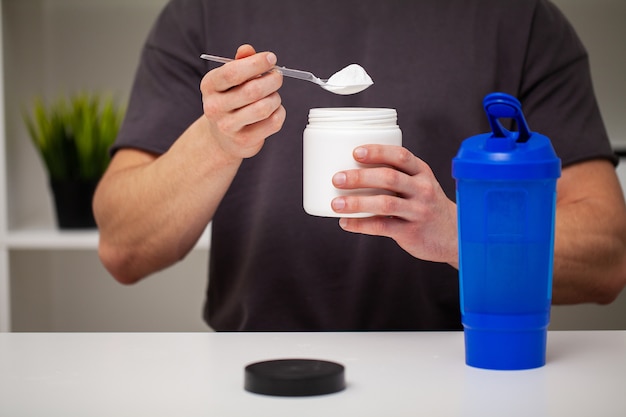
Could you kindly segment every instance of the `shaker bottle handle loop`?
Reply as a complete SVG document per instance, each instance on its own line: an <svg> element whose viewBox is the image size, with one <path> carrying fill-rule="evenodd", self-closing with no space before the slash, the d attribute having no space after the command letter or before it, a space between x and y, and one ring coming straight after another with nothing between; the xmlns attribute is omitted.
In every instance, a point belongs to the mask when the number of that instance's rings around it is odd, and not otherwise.
<svg viewBox="0 0 626 417"><path fill-rule="evenodd" d="M512 134L499 123L499 118L514 118L518 127L518 137L516 142L521 143L527 142L532 133L529 128L522 111L520 102L513 96L503 93L491 93L486 96L483 101L483 106L486 112L494 137L499 138L508 138Z"/></svg>

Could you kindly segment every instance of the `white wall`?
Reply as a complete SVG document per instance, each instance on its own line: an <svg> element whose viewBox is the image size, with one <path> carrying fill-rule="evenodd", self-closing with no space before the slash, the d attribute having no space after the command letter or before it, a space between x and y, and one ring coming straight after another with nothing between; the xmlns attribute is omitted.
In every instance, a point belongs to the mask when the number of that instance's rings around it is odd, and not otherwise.
<svg viewBox="0 0 626 417"><path fill-rule="evenodd" d="M575 27L590 55L593 80L601 111L612 141L626 148L626 1L622 0L553 0L561 9Z"/></svg>

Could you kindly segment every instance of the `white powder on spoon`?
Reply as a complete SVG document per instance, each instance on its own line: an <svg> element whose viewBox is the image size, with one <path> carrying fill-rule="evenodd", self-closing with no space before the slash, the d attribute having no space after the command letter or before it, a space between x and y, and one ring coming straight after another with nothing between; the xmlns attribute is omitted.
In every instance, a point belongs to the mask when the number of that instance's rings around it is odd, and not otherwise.
<svg viewBox="0 0 626 417"><path fill-rule="evenodd" d="M324 87L326 89L337 94L353 94L361 91L367 88L373 84L373 81L364 68L357 64L351 64L331 76Z"/></svg>

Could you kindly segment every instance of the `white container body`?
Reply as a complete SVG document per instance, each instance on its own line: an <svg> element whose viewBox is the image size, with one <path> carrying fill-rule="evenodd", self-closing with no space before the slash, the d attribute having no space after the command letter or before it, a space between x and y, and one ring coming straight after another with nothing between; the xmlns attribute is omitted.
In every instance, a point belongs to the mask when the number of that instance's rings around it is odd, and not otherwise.
<svg viewBox="0 0 626 417"><path fill-rule="evenodd" d="M358 163L353 156L354 149L362 145L371 144L402 145L402 133L397 124L396 109L372 108L321 108L309 110L309 122L303 134L303 207L308 214L326 217L369 217L372 213L338 214L332 210L331 201L338 196L349 195L368 195L391 194L385 190L372 189L344 190L335 188L331 181L336 172L375 166Z"/></svg>

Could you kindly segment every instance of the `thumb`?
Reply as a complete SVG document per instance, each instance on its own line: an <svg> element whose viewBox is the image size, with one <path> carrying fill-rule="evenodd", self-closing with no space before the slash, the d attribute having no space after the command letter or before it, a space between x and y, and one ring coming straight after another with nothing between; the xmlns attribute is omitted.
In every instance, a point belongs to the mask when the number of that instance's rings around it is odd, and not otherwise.
<svg viewBox="0 0 626 417"><path fill-rule="evenodd" d="M247 57L255 54L256 52L254 48L250 45L249 44L245 44L238 47L235 57L235 59L239 59Z"/></svg>

